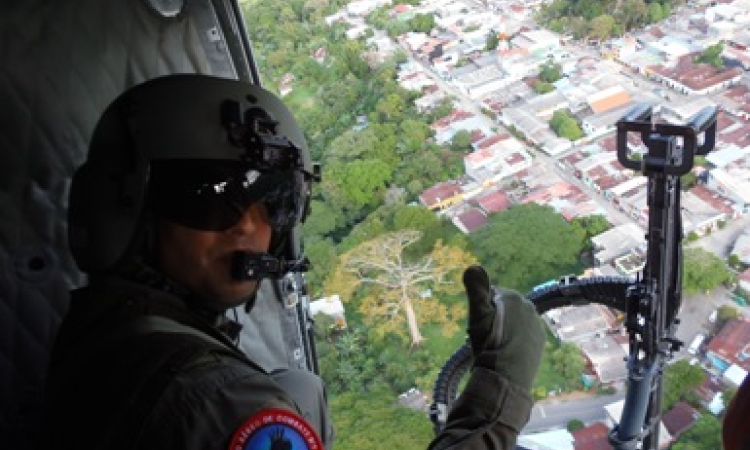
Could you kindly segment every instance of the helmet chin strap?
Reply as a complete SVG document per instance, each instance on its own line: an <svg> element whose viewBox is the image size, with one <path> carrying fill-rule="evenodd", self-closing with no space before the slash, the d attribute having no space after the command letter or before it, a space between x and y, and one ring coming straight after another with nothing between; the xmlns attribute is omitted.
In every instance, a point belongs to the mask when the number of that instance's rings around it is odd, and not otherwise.
<svg viewBox="0 0 750 450"><path fill-rule="evenodd" d="M259 281L264 278L280 279L287 273L291 271L303 272L308 270L309 266L309 260L304 256L298 259L288 261L283 259L280 259L268 253L258 253L237 251L232 255L231 272L232 279L241 280L252 280Z"/></svg>

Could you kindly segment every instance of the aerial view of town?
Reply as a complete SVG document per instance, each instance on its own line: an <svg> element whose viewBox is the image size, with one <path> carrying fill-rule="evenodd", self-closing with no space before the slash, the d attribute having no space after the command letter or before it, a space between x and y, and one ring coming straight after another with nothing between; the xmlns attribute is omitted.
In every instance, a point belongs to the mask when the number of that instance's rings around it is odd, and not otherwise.
<svg viewBox="0 0 750 450"><path fill-rule="evenodd" d="M682 177L681 208L685 250L684 295L677 336L684 344L667 366L659 448L683 450L717 447L722 412L750 369L750 215L750 1L628 2L608 13L606 2L521 0L428 0L401 3L388 0L351 1L323 17L325 32L340 39L337 45L318 43L295 24L282 24L293 45L265 44L272 32L256 2L244 2L249 25L258 24L254 37L273 86L300 115L323 164L323 182L306 229L310 259L321 261L326 273L312 271L313 310L331 330L322 343L323 372L335 399L356 412L353 385L369 385L368 358L357 359L344 347L372 343L382 354L387 342L407 342L413 350L406 365L415 369L388 385L402 388L401 405L424 413L429 403L429 384L439 367L428 367L460 344L465 336L415 304L432 302L441 317L459 317L453 299L458 293L415 282L413 299L395 308L416 308L420 324L405 319L384 325L368 319L381 312L388 292L340 274L362 272L380 247L407 253L421 235L432 236L412 257L455 250L451 257L460 262L481 261L501 282L521 291L563 275L635 277L644 267L648 218L646 176L622 166L617 157L616 123L637 104L650 104L659 123L684 124L705 108L718 108L715 150L697 158L691 171ZM620 313L601 305L559 308L544 315L550 336L549 361L534 389L536 405L518 446L534 450L589 450L610 448L606 437L620 417L624 403L628 341ZM572 259L562 254L551 257L548 272L513 255L521 269L494 264L502 250L492 251L491 241L511 252L513 238L506 237L516 215L532 230L535 218L549 224L559 242L545 244L550 254L565 246L570 227L586 238L571 247ZM309 80L324 80L332 71L341 71L324 97L349 104L337 112L306 114L306 106L318 102ZM648 150L639 139L628 139L629 152L640 156ZM353 418L345 417L341 434L351 432ZM534 238L517 245L532 252ZM369 98L359 95L375 90L382 95ZM301 15L288 8L289 21ZM402 340L387 341L391 332Z"/></svg>

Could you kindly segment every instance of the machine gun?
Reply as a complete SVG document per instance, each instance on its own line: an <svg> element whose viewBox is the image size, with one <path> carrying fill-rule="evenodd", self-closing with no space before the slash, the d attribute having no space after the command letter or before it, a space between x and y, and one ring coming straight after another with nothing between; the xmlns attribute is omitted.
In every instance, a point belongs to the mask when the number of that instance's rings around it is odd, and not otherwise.
<svg viewBox="0 0 750 450"><path fill-rule="evenodd" d="M617 123L617 158L625 168L641 172L647 179L648 224L646 261L643 270L634 279L625 277L595 277L578 279L572 276L563 277L560 281L532 291L527 296L541 314L558 307L598 303L625 313L625 327L629 335L629 345L627 391L621 419L610 433L609 440L615 450L658 450L662 392L662 374L665 364L683 344L675 337L682 294L682 245L683 234L680 209L680 177L692 169L695 155L706 155L715 146L717 108L705 108L689 120L687 126L653 123L652 106L637 105ZM468 341L445 364L437 379L430 414L437 433L444 426L450 406L457 395L461 378L470 370L474 360ZM647 150L639 159L628 148L628 136L630 132L638 133Z"/></svg>

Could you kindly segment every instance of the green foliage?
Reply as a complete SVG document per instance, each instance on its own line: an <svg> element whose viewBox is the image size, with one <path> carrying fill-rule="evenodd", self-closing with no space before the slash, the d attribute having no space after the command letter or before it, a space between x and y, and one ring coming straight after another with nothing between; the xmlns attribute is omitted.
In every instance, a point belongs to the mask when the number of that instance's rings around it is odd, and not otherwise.
<svg viewBox="0 0 750 450"><path fill-rule="evenodd" d="M740 317L741 313L738 309L730 305L722 305L717 309L716 328L717 330L721 330L725 324L731 320L735 319Z"/></svg>
<svg viewBox="0 0 750 450"><path fill-rule="evenodd" d="M742 262L740 258L737 254L730 254L727 260L727 264L731 267L736 270L742 270L743 266Z"/></svg>
<svg viewBox="0 0 750 450"><path fill-rule="evenodd" d="M568 422L566 427L568 431L572 433L573 432L581 429L585 427L585 423L578 419L573 419Z"/></svg>
<svg viewBox="0 0 750 450"><path fill-rule="evenodd" d="M649 18L651 23L656 23L660 21L665 17L663 10L662 5L657 2L653 2L649 4Z"/></svg>
<svg viewBox="0 0 750 450"><path fill-rule="evenodd" d="M681 188L683 191L687 191L693 188L697 183L697 176L694 172L690 171L680 177Z"/></svg>
<svg viewBox="0 0 750 450"><path fill-rule="evenodd" d="M435 19L433 14L417 14L409 21L409 25L412 31L425 33L429 33L433 29L435 25Z"/></svg>
<svg viewBox="0 0 750 450"><path fill-rule="evenodd" d="M663 378L663 411L670 411L679 401L683 401L688 399L691 392L703 383L706 375L700 365L692 365L686 360L680 360L665 367Z"/></svg>
<svg viewBox="0 0 750 450"><path fill-rule="evenodd" d="M722 448L721 437L721 422L711 414L705 413L682 435L679 437L677 442L670 448L673 450L693 450L716 449Z"/></svg>
<svg viewBox="0 0 750 450"><path fill-rule="evenodd" d="M555 0L550 3L545 4L536 15L537 21L556 32L570 34L576 39L592 38L605 39L621 35L625 32L648 25L668 17L671 13L673 4L681 4L683 0L667 0L662 3L654 1L648 3L643 0L630 0L626 1L608 0Z"/></svg>
<svg viewBox="0 0 750 450"><path fill-rule="evenodd" d="M488 224L470 235L471 249L491 275L493 282L525 292L541 282L557 277L563 273L577 273L579 269L578 257L583 247L583 236L550 207L533 204L514 206L508 210L491 216Z"/></svg>
<svg viewBox="0 0 750 450"><path fill-rule="evenodd" d="M733 275L724 262L714 254L706 251L701 248L687 248L684 253L684 264L683 285L685 293L692 294L703 292L710 291L722 284L731 282L733 279Z"/></svg>
<svg viewBox="0 0 750 450"><path fill-rule="evenodd" d="M490 32L487 34L485 46L485 51L492 51L496 50L499 45L499 38L497 33L493 32Z"/></svg>
<svg viewBox="0 0 750 450"><path fill-rule="evenodd" d="M551 61L547 61L547 62L541 65L539 69L539 79L542 81L550 84L555 82L562 78L561 66Z"/></svg>
<svg viewBox="0 0 750 450"><path fill-rule="evenodd" d="M579 389L582 385L581 375L585 372L586 363L581 351L575 344L569 343L562 343L559 347L552 352L551 356L553 366L556 370L564 379L565 387L569 390Z"/></svg>
<svg viewBox="0 0 750 450"><path fill-rule="evenodd" d="M411 450L423 450L434 437L431 423L423 413L412 411L396 405L396 396L383 387L367 394L351 393L333 395L329 406L336 429L335 449L377 450L388 449Z"/></svg>
<svg viewBox="0 0 750 450"><path fill-rule="evenodd" d="M562 110L558 110L554 112L552 117L549 122L550 127L555 131L558 136L571 140L576 140L583 136L583 133L578 124L575 120Z"/></svg>
<svg viewBox="0 0 750 450"><path fill-rule="evenodd" d="M450 145L450 149L454 151L463 151L465 152L471 150L470 143L471 145L471 133L466 130L458 130L451 139Z"/></svg>
<svg viewBox="0 0 750 450"><path fill-rule="evenodd" d="M330 319L324 317L320 320L316 320L316 331L321 372L328 391L335 394L347 392L365 393L380 387L387 387L392 394L397 394L414 387L417 379L435 364L427 351L416 349L409 352L403 350L403 343L379 340L374 334L359 326L354 326L342 331L332 330Z"/></svg>
<svg viewBox="0 0 750 450"><path fill-rule="evenodd" d="M722 68L724 65L723 59L721 57L723 50L723 43L717 43L706 48L703 53L694 60L699 63L703 63L711 65L717 68Z"/></svg>
<svg viewBox="0 0 750 450"><path fill-rule="evenodd" d="M539 94L543 94L551 92L554 90L554 86L552 84L542 81L536 80L538 81L534 82L533 87L534 92L538 93Z"/></svg>
<svg viewBox="0 0 750 450"><path fill-rule="evenodd" d="M580 229L582 234L584 235L584 239L588 240L593 237L603 233L611 228L611 225L605 215L598 214L596 215L592 215L574 218L571 222L571 225Z"/></svg>

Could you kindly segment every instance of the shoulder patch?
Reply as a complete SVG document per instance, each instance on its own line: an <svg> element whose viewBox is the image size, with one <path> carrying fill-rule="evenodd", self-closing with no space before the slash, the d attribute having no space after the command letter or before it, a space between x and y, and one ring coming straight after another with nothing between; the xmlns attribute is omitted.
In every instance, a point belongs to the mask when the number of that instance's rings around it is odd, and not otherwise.
<svg viewBox="0 0 750 450"><path fill-rule="evenodd" d="M279 409L268 409L260 412L247 419L237 430L234 434L230 445L229 450L324 450L321 440L314 429L299 415L290 411Z"/></svg>

